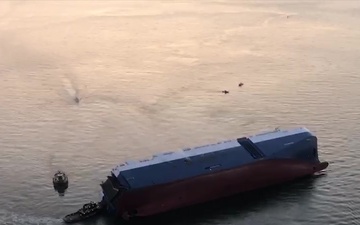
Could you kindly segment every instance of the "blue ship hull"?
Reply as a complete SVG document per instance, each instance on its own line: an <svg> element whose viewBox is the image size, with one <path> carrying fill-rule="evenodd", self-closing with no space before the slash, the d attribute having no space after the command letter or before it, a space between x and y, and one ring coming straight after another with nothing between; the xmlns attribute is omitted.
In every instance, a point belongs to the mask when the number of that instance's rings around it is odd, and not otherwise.
<svg viewBox="0 0 360 225"><path fill-rule="evenodd" d="M246 191L252 190L310 175L326 168L328 163L321 163L318 158L317 137L305 128L298 128L290 130L277 130L248 137L244 137L199 147L185 149L181 151L164 153L154 156L150 159L133 162L127 162L116 167L106 181L101 185L103 190L103 199L107 206L109 212L127 219L136 216L148 216L212 200Z"/></svg>

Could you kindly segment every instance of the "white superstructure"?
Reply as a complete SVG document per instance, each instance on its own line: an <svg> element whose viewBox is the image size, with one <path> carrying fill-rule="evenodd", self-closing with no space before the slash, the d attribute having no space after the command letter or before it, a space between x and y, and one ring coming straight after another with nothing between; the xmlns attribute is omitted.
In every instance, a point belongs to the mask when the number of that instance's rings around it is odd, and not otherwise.
<svg viewBox="0 0 360 225"><path fill-rule="evenodd" d="M162 153L161 154L153 155L151 159L146 159L134 161L127 161L124 163L119 165L112 169L112 173L117 177L120 173L120 172L132 169L160 163L167 162L179 159L185 159L192 156L205 154L208 153L225 150L227 149L241 146L236 138L232 140L229 140L207 145L190 148L183 149L179 151ZM272 131L261 133L247 137L254 143L256 143L287 136L304 133L307 132L311 132L307 128L303 127L298 128L286 130L276 129Z"/></svg>

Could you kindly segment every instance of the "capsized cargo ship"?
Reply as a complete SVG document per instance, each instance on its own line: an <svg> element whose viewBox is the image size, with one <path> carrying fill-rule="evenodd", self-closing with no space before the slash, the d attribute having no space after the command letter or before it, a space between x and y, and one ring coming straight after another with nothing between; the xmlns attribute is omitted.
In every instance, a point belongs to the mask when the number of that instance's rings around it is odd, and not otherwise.
<svg viewBox="0 0 360 225"><path fill-rule="evenodd" d="M115 167L106 181L101 184L102 190L102 201L106 206L107 212L127 220L133 217L144 217L162 213L172 210L205 202L285 182L311 175L327 168L329 162L319 162L317 137L304 127L294 129L284 130L276 129L272 131L198 147L188 148L178 151L153 155L152 158L136 161L128 161Z"/></svg>

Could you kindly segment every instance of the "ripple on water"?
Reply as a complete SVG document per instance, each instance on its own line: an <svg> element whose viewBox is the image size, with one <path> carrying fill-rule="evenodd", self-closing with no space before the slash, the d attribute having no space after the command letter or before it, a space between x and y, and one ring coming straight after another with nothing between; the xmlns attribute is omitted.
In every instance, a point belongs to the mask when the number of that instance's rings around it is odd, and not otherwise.
<svg viewBox="0 0 360 225"><path fill-rule="evenodd" d="M58 224L59 220L41 216L46 215L57 218L77 209L85 202L99 199L100 182L107 176L113 166L129 158L146 158L154 153L205 144L277 127L308 126L318 137L320 159L331 162L326 175L310 182L303 182L269 191L259 192L248 200L239 199L212 210L204 210L205 216L185 219L175 217L170 224L298 224L360 224L360 188L358 184L360 173L358 152L360 127L359 80L358 65L360 40L357 26L357 7L348 6L348 1L341 2L342 8L339 12L327 2L287 4L282 1L267 1L252 3L230 1L200 3L194 0L179 4L167 4L145 1L139 5L129 2L91 3L84 1L61 3L32 1L11 3L0 1L0 10L5 10L0 27L0 89L0 138L0 169L1 173L0 198L0 224L13 225ZM57 169L63 169L69 176L70 184L63 198L53 189L51 179ZM73 102L76 93L82 98L79 105ZM221 93L222 89L231 90L227 96ZM237 87L238 81L246 83L242 88ZM70 10L65 19L61 14ZM330 26L335 29L322 29Z"/></svg>
<svg viewBox="0 0 360 225"><path fill-rule="evenodd" d="M0 224L5 225L53 225L57 225L62 224L62 220L60 219L51 218L47 217L37 217L31 216L24 214L18 214L13 212L9 212L4 210L0 210Z"/></svg>

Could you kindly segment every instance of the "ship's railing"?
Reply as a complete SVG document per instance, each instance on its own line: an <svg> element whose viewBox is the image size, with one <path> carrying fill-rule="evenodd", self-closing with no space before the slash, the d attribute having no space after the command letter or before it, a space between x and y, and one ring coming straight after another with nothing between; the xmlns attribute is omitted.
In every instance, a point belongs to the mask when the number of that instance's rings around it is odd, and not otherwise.
<svg viewBox="0 0 360 225"><path fill-rule="evenodd" d="M260 136L273 133L282 132L280 131L285 132L288 130L282 130L278 127L277 126L274 130L268 131L267 131L260 133L250 136L250 137L259 136Z"/></svg>
<svg viewBox="0 0 360 225"><path fill-rule="evenodd" d="M291 135L293 135L305 132L309 132L309 130L304 127L299 127L299 128L284 130L277 128L275 130L261 133L255 135L249 136L247 137L250 139L255 143L272 139L279 138Z"/></svg>
<svg viewBox="0 0 360 225"><path fill-rule="evenodd" d="M155 164L163 162L168 162L179 159L185 159L194 156L213 152L227 149L240 146L237 140L227 140L211 144L189 148L182 149L178 151L172 152L168 152L157 154L152 156L152 158L137 160L139 161L127 161L119 165L113 169L114 174L118 175L122 171L139 167Z"/></svg>
<svg viewBox="0 0 360 225"><path fill-rule="evenodd" d="M152 156L152 158L137 160L139 161L128 161L119 165L113 169L114 174L118 175L122 171L126 170L140 167L164 162L168 162L179 159L192 157L193 156L214 152L240 146L236 139L234 140L228 140L206 145L199 146L190 148L185 148L178 151L172 152L168 152L157 154ZM305 128L300 127L295 129L289 130L282 130L279 128L275 128L274 130L261 133L252 136L248 136L254 143L284 136L309 131Z"/></svg>

